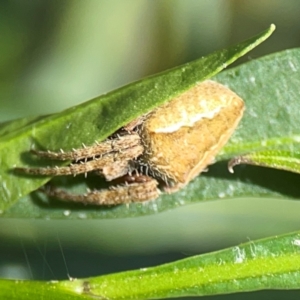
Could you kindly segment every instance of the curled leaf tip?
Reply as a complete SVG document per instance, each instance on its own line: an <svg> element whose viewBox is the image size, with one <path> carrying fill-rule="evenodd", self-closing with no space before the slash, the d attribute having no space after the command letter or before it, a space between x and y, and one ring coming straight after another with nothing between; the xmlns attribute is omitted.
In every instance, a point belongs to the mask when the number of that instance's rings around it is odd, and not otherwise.
<svg viewBox="0 0 300 300"><path fill-rule="evenodd" d="M248 157L242 156L239 156L235 157L228 162L228 171L233 174L234 173L234 169L233 168L238 165L243 164L251 164L251 162Z"/></svg>

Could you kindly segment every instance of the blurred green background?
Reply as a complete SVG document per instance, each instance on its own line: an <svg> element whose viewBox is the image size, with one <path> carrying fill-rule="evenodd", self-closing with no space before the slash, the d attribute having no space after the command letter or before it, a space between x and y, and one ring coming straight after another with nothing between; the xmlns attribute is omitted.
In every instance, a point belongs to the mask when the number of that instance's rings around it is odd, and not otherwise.
<svg viewBox="0 0 300 300"><path fill-rule="evenodd" d="M0 1L0 122L21 117L53 113L77 104L130 82L197 58L245 39L265 29L273 22L278 28L271 38L240 61L244 62L277 51L300 46L300 1L294 0L97 0L24 1ZM136 219L85 221L67 221L67 211L63 221L0 219L0 277L31 279L63 279L69 276L76 277L91 276L156 265L192 255L219 249L255 239L297 230L300 226L300 203L271 199L234 199L197 204L160 214ZM261 292L242 295L244 299L283 299L299 299L300 294L296 292ZM241 295L214 297L220 299L238 299Z"/></svg>

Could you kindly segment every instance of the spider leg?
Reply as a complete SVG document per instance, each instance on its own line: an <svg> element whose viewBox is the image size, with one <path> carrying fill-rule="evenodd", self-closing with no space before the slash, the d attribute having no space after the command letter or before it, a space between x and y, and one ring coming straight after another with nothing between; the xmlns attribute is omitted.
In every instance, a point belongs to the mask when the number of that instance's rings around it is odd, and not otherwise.
<svg viewBox="0 0 300 300"><path fill-rule="evenodd" d="M133 161L123 160L125 161L116 161L113 163L104 167L100 170L98 170L95 172L102 176L108 181L111 181L115 179L123 176L129 173L133 170L135 169L135 167Z"/></svg>
<svg viewBox="0 0 300 300"><path fill-rule="evenodd" d="M103 157L85 162L75 163L68 166L57 167L35 168L15 168L16 171L22 172L27 174L42 175L50 176L71 175L75 175L92 171L98 170L106 177L110 178L116 176L115 174L121 170L125 175L125 168L124 166L126 161L126 167L128 171L127 165L129 165L129 161L137 157L143 153L143 145L137 145L130 148L124 149L123 152L115 152L109 153ZM109 170L114 166L118 166L116 165L120 164L119 170L114 172ZM121 163L124 162L124 164Z"/></svg>
<svg viewBox="0 0 300 300"><path fill-rule="evenodd" d="M113 205L126 204L134 202L142 202L155 199L159 197L159 191L157 188L158 182L152 178L148 177L142 182L138 182L130 184L115 187L105 190L106 189L88 192L85 194L75 194L69 193L63 190L54 188L46 188L44 191L48 196L57 198L64 201L75 202L94 205Z"/></svg>
<svg viewBox="0 0 300 300"><path fill-rule="evenodd" d="M31 150L31 152L38 156L42 158L57 160L68 160L77 161L98 156L99 157L114 151L124 151L124 149L130 148L136 146L140 144L140 138L137 133L134 133L123 136L119 136L114 139L108 139L100 143L97 143L91 146L86 146L80 149L75 149L66 153L62 150L59 152L45 151Z"/></svg>
<svg viewBox="0 0 300 300"><path fill-rule="evenodd" d="M184 184L180 183L176 184L170 185L165 184L163 188L163 191L166 193L170 194L174 193L178 191L184 187Z"/></svg>
<svg viewBox="0 0 300 300"><path fill-rule="evenodd" d="M148 114L144 114L146 115L143 115L135 119L123 127L124 130L128 132L131 132L132 133L135 128L143 123L146 118Z"/></svg>

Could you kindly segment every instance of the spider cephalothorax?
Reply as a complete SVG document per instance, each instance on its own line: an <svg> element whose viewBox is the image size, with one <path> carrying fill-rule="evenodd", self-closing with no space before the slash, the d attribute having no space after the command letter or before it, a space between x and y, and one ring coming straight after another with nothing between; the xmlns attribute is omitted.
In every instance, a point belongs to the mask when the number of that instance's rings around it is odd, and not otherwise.
<svg viewBox="0 0 300 300"><path fill-rule="evenodd" d="M158 188L158 180L163 183L162 188L165 192L172 193L183 187L205 169L228 140L238 124L243 114L244 108L243 100L226 87L213 81L204 81L165 104L125 126L120 135L116 133L101 143L97 143L91 146L69 152L53 152L33 151L38 156L51 159L73 161L69 166L50 168L17 168L24 173L55 176L84 173L95 171L109 181L122 177L124 185L113 186L109 189L92 191L82 195L74 195L55 188L47 189L47 194L68 201L82 202L97 205L113 205L134 202L141 202L157 198L160 192Z"/></svg>

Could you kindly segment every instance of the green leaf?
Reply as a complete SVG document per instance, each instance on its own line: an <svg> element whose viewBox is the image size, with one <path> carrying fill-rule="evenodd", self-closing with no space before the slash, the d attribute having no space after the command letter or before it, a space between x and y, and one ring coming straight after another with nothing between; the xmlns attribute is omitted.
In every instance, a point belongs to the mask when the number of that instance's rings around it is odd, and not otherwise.
<svg viewBox="0 0 300 300"><path fill-rule="evenodd" d="M264 41L274 30L274 24L268 30L248 40L233 47L219 51L195 61L151 77L139 81L60 113L42 118L23 127L19 126L20 122L16 125L16 130L2 135L0 145L0 176L1 180L0 191L1 200L0 207L3 216L10 217L52 218L63 218L65 214L70 218L110 218L143 215L202 200L216 198L228 188L228 178L221 180L209 178L194 181L188 188L175 195L164 195L157 201L144 204L134 204L129 207L121 206L110 208L88 207L67 203L43 201L39 195L35 194L29 197L23 197L45 183L49 178L22 176L12 172L14 166L42 166L50 163L35 159L28 151L33 147L55 150L77 148L83 143L90 146L96 140L101 141L122 126L140 115L169 100L203 80L215 75L231 63ZM90 176L86 181L83 177L78 177L74 180L64 179L58 180L57 184L66 187L81 189L99 187L98 180ZM220 187L208 193L208 188L216 185Z"/></svg>
<svg viewBox="0 0 300 300"><path fill-rule="evenodd" d="M241 156L236 157L229 162L229 164L232 174L233 172L233 167L240 164L247 164L267 167L294 172L300 174L300 152L295 152L280 150L267 150L265 151L258 151L254 152Z"/></svg>
<svg viewBox="0 0 300 300"><path fill-rule="evenodd" d="M19 119L11 121L0 123L0 136L1 138L7 134L8 134L19 129L37 121L43 117L33 117L31 118L27 118Z"/></svg>
<svg viewBox="0 0 300 300"><path fill-rule="evenodd" d="M51 282L17 281L17 290L12 287L16 286L16 281L0 280L0 299L31 299L35 297L46 299L80 299L81 294L83 299L94 299L98 297L102 299L150 299L193 296L213 295L247 291L254 291L264 289L300 289L300 232L256 241L252 241L245 244L220 251L192 257L160 266L102 276L71 281Z"/></svg>

